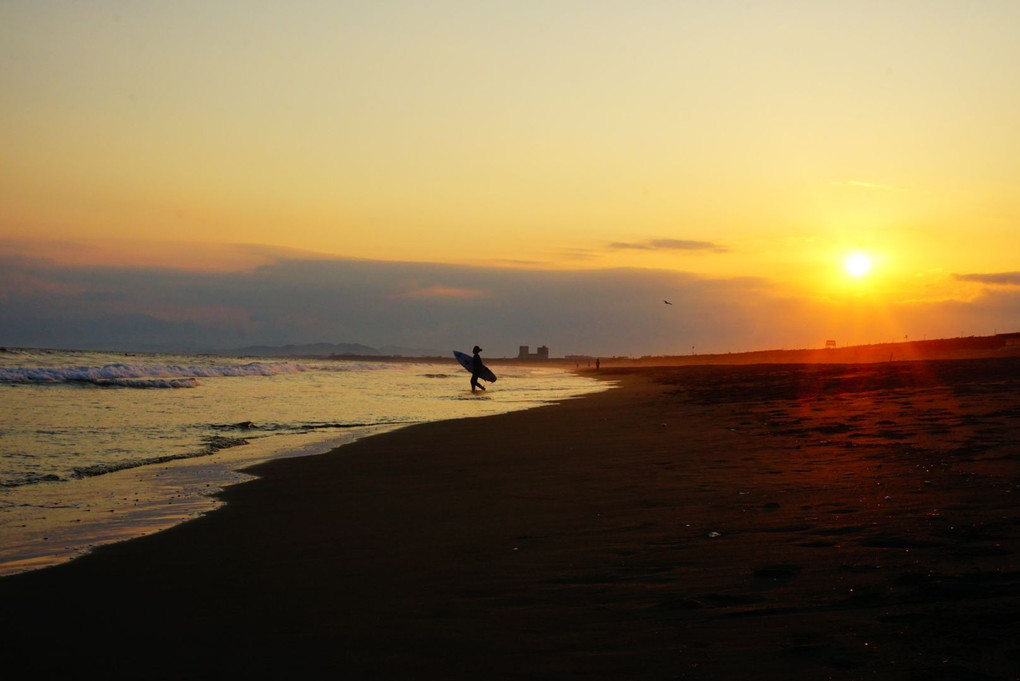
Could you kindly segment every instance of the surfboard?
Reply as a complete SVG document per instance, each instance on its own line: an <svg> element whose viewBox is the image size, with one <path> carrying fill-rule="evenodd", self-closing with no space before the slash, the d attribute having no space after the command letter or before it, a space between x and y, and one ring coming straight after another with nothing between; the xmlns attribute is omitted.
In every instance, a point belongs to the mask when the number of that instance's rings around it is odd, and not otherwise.
<svg viewBox="0 0 1020 681"><path fill-rule="evenodd" d="M473 372L472 364L473 360L472 356L459 351L453 351L454 355L459 362L469 373ZM498 379L491 370L483 365L481 372L480 372L478 377L488 382L494 382Z"/></svg>

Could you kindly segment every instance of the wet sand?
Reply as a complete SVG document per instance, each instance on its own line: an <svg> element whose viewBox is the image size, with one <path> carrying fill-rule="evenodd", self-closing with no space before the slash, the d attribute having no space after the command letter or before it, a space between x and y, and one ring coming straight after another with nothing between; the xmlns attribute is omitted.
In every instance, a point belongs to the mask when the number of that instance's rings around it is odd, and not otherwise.
<svg viewBox="0 0 1020 681"><path fill-rule="evenodd" d="M153 536L107 547L67 565L0 579L7 669L146 678L201 678L276 673L358 679L1017 679L1020 658L1020 358L851 365L772 365L612 369L599 372L622 387L555 406L485 418L425 424L366 439L323 456L272 462L256 469L261 479L225 491L226 506L208 516Z"/></svg>

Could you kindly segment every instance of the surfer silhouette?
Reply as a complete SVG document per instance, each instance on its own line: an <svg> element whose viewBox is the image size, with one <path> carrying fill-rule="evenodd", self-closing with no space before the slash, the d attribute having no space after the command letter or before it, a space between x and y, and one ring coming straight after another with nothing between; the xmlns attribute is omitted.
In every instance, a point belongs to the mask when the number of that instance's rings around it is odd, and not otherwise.
<svg viewBox="0 0 1020 681"><path fill-rule="evenodd" d="M487 390L478 381L480 374L485 368L479 353L483 350L476 345L473 349L473 354L471 362L471 370L472 372L470 384L473 393L476 389Z"/></svg>

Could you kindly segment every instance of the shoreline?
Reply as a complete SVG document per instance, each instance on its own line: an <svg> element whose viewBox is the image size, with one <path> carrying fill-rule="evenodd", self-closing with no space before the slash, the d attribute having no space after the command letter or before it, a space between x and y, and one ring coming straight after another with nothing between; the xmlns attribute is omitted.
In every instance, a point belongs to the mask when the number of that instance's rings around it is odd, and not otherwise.
<svg viewBox="0 0 1020 681"><path fill-rule="evenodd" d="M228 450L201 457L193 457L122 469L105 474L62 483L76 486L71 494L48 483L11 490L6 502L23 513L4 517L4 544L0 549L0 578L57 565L79 558L102 546L160 532L217 510L225 503L218 497L223 490L251 480L248 469L270 460L321 455L358 439L402 426L380 424L353 428L342 434L315 434L310 437L288 436L293 441L283 445L270 440L249 442L242 452Z"/></svg>
<svg viewBox="0 0 1020 681"><path fill-rule="evenodd" d="M127 663L156 678L282 671L299 674L325 670L358 678L522 678L889 679L1012 678L1020 653L1017 618L1020 613L1020 451L1020 362L1007 360L831 366L755 366L606 369L597 376L619 381L618 388L535 409L479 418L419 424L355 442L325 455L267 462L252 469L258 479L222 492L226 505L209 515L142 539L103 547L71 563L0 579L0 599L9 604L12 651L45 637L62 653L31 661L36 672L102 668L91 652L115 640Z"/></svg>
<svg viewBox="0 0 1020 681"><path fill-rule="evenodd" d="M319 455L371 433L424 419L516 409L543 402L559 392L572 394L572 390L601 390L605 387L588 378L560 380L560 372L534 372L541 381L529 382L536 375L507 385L502 397L482 403L461 402L445 404L423 398L418 404L433 404L433 412L423 407L404 414L385 411L400 408L399 399L353 423L351 418L304 432L255 428L250 434L243 426L229 431L234 446L203 452L200 443L191 455L175 450L173 456L159 456L159 433L148 432L147 441L153 444L149 457L139 461L126 457L117 468L95 475L76 476L45 469L50 475L33 484L4 487L0 515L0 577L71 560L101 545L157 532L215 510L222 504L213 495L221 489L247 480L246 468L274 458ZM300 395L268 393L265 397L276 400L280 409L302 410ZM66 442L85 452L92 441L78 438L75 429L65 426ZM252 417L246 406L226 415L230 423ZM272 421L272 412L258 411L260 424ZM560 390L543 390L548 380L555 381ZM440 387L444 400L456 399L456 392L452 398ZM54 456L46 462L61 460Z"/></svg>

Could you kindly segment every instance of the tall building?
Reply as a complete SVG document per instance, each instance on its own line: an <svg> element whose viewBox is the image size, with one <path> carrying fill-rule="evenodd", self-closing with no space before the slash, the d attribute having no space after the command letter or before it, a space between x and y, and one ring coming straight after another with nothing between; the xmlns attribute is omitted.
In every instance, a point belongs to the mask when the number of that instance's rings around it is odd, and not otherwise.
<svg viewBox="0 0 1020 681"><path fill-rule="evenodd" d="M530 353L530 347L526 345L519 346L519 352L518 359L529 360L549 360L549 350L547 346L542 346L538 347L536 353Z"/></svg>

